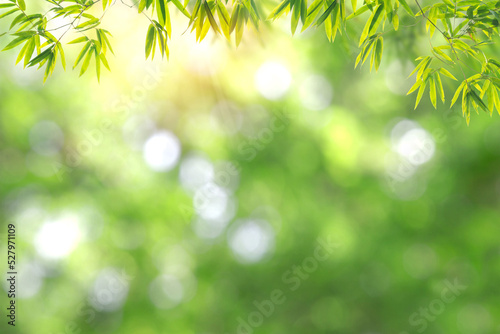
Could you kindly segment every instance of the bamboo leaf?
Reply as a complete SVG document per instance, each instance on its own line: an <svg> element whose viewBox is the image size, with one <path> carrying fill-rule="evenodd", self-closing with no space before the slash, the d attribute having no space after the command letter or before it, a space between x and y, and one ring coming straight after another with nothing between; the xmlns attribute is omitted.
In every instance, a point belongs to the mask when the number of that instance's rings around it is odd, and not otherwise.
<svg viewBox="0 0 500 334"><path fill-rule="evenodd" d="M79 76L81 76L85 73L88 68L89 67L93 51L95 50L95 46L91 46L91 47L87 53L83 62L82 65Z"/></svg>
<svg viewBox="0 0 500 334"><path fill-rule="evenodd" d="M88 41L88 37L82 37L78 38L67 43L68 44L75 44L84 42Z"/></svg>
<svg viewBox="0 0 500 334"><path fill-rule="evenodd" d="M91 43L89 40L84 47L82 49L74 64L73 69L78 65L85 55L89 49L91 45Z"/></svg>
<svg viewBox="0 0 500 334"><path fill-rule="evenodd" d="M22 11L26 11L26 5L24 0L17 0L17 2Z"/></svg>
<svg viewBox="0 0 500 334"><path fill-rule="evenodd" d="M459 97L463 89L466 84L466 80L464 80L456 90L451 102L450 109L453 106Z"/></svg>
<svg viewBox="0 0 500 334"><path fill-rule="evenodd" d="M207 2L205 0L204 4L207 17L212 28L216 33L220 34L221 32L213 15Z"/></svg>
<svg viewBox="0 0 500 334"><path fill-rule="evenodd" d="M423 82L423 83L420 87L417 95L415 107L414 109L416 109L420 102L426 87L426 82Z"/></svg>
<svg viewBox="0 0 500 334"><path fill-rule="evenodd" d="M381 62L383 51L383 38L381 37L377 39L375 50L375 68L377 72Z"/></svg>
<svg viewBox="0 0 500 334"><path fill-rule="evenodd" d="M290 3L290 0L284 0L270 13L267 19L270 20L274 20L278 18L285 12L286 8Z"/></svg>
<svg viewBox="0 0 500 334"><path fill-rule="evenodd" d="M429 93L431 102L435 109L437 109L437 96L436 87L436 83L433 77L430 77L429 80L430 86Z"/></svg>
<svg viewBox="0 0 500 334"><path fill-rule="evenodd" d="M171 0L174 4L186 17L191 18L191 16L187 10L185 8L180 2L179 0ZM221 2L220 0L216 2L218 5L222 3Z"/></svg>
<svg viewBox="0 0 500 334"><path fill-rule="evenodd" d="M415 16L415 15L407 3L406 0L399 0L399 1L403 7L408 13L410 15L413 17Z"/></svg>
<svg viewBox="0 0 500 334"><path fill-rule="evenodd" d="M145 45L146 60L149 57L152 51L153 46L155 42L155 28L153 24L152 23L149 27L146 38L146 47Z"/></svg>
<svg viewBox="0 0 500 334"><path fill-rule="evenodd" d="M327 8L324 13L320 16L316 23L316 26L318 26L322 24L330 14L333 10L337 4L337 0L334 0Z"/></svg>
<svg viewBox="0 0 500 334"><path fill-rule="evenodd" d="M440 96L443 103L445 102L445 95L442 83L440 76L438 72L435 72L435 80L439 89L438 91L439 91Z"/></svg>
<svg viewBox="0 0 500 334"><path fill-rule="evenodd" d="M57 44L56 42L56 47L59 52L59 53L61 56L61 63L64 70L66 70L66 63L64 51L62 46L60 42L58 42Z"/></svg>

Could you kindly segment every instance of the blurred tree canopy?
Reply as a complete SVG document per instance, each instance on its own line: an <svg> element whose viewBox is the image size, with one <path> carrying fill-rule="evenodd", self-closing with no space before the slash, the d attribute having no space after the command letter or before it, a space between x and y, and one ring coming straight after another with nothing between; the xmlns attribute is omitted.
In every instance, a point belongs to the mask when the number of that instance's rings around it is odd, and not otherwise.
<svg viewBox="0 0 500 334"><path fill-rule="evenodd" d="M223 34L229 41L234 34L236 47L240 44L245 30L260 30L262 23L275 20L288 13L291 18L291 33L295 33L300 23L302 32L310 27L323 27L328 39L333 42L338 34L349 34L358 36L360 49L355 65L363 64L370 58L370 70L379 68L387 36L400 34L400 20L402 31L413 25L425 24L430 46L428 54L419 55L417 68L409 75L415 75L415 83L407 93L417 92L415 109L419 104L426 90L435 109L438 100L446 101L442 79L460 81L451 99L451 107L461 97L462 113L469 125L471 110L493 113L495 107L500 115L500 60L493 51L499 34L500 1L463 0L459 1L445 0L434 2L424 6L416 0L409 4L404 0L384 0L364 1L358 6L357 0L348 3L344 0L284 0L277 5L268 0L225 0L185 0L183 4L178 0L142 0L128 4L122 0L121 4L129 7L145 17L149 24L146 30L145 49L146 58L154 58L157 47L162 56L169 56L168 43L172 36L171 10L186 17L187 29L196 34L196 40L201 41L206 37L210 29L216 34ZM28 8L24 0L10 0L0 5L2 12L0 19L13 18L7 33L13 38L3 50L20 48L16 63L23 62L25 67L37 66L45 71L44 81L52 74L58 61L66 68L66 63L62 38L70 31L78 37L65 44L84 44L74 62L73 69L80 65L80 75L84 74L94 61L98 80L103 66L109 70L107 51L113 52L110 32L102 28L104 17L118 1L102 0L45 0ZM55 31L62 31L59 36L55 37Z"/></svg>
<svg viewBox="0 0 500 334"><path fill-rule="evenodd" d="M190 20L169 2L172 31L170 59L145 60L144 40L151 22L120 2L108 8L100 28L107 38L105 55L112 72L102 73L100 84L91 75L79 76L81 70L64 72L58 67L43 85L44 73L32 67L13 66L19 53L2 53L0 91L0 260L5 261L7 223L15 225L19 276L16 328L0 321L0 333L15 334L142 334L173 333L178 334L375 333L490 334L499 332L500 222L500 118L481 111L467 127L459 104L447 106L422 97L417 110L406 95L415 82L407 77L419 63L414 58L431 56L420 68L433 69L439 99L438 73L449 100L461 85L441 71L463 79L459 65L442 65L429 46L429 35L416 3L408 3L417 20L401 7L397 32L386 19L383 56L377 73L355 68L361 34L372 13L369 9L338 30L334 43L330 43L323 29L309 29L291 36L289 19L261 20L257 34L250 17L239 48L228 47L229 42L210 28L204 41L196 41L196 34L182 34ZM467 78L477 74L479 50L455 59L450 51L443 51L462 67ZM85 43L67 45L82 34L71 30L61 39L67 59L77 60ZM495 43L481 46L488 60L499 55ZM44 1L26 2L28 11L45 13ZM263 4L259 14L272 12L277 3ZM63 15L53 20L54 28L68 23ZM102 6L93 6L88 13L99 18ZM100 41L95 28L86 31L90 39ZM431 42L446 41L436 29ZM6 311L8 300L2 291L0 305ZM6 32L12 21L3 19L0 26ZM50 32L59 39L65 28ZM195 0L185 8L191 15ZM88 68L95 67L94 51ZM213 14L223 35L219 17ZM161 52L157 37L156 54Z"/></svg>

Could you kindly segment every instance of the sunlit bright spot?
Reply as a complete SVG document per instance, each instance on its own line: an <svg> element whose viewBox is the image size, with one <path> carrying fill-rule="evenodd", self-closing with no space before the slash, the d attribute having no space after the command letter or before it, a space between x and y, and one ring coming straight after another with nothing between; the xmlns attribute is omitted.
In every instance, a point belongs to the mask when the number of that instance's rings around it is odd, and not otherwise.
<svg viewBox="0 0 500 334"><path fill-rule="evenodd" d="M394 152L389 152L385 157L385 163L386 173L396 180L396 181L401 182L405 181L411 178L417 172L418 168L409 162L398 154Z"/></svg>
<svg viewBox="0 0 500 334"><path fill-rule="evenodd" d="M239 132L242 126L243 122L243 115L240 109L233 103L229 101L221 101L213 108L211 112L211 116L212 120L215 124L220 130L222 132L228 135L233 135Z"/></svg>
<svg viewBox="0 0 500 334"><path fill-rule="evenodd" d="M243 263L252 263L257 262L263 258L272 248L274 244L274 233L272 228L265 220L245 220L235 222L228 234L228 243L233 253L238 260Z"/></svg>
<svg viewBox="0 0 500 334"><path fill-rule="evenodd" d="M220 47L218 43L213 43L209 40L205 40L198 43L194 42L189 44L189 51L187 57L188 68L193 72L202 75L212 75L218 72L220 68L223 55L220 51Z"/></svg>
<svg viewBox="0 0 500 334"><path fill-rule="evenodd" d="M311 75L304 80L301 84L299 90L299 94L300 100L303 106L308 109L313 110L322 110L330 106L333 96L333 89L329 81L325 77L318 75Z"/></svg>
<svg viewBox="0 0 500 334"><path fill-rule="evenodd" d="M417 166L428 162L433 156L435 152L435 142L432 136L415 122L407 120L404 120L395 125L391 133L391 141L393 150L406 159L412 164Z"/></svg>
<svg viewBox="0 0 500 334"><path fill-rule="evenodd" d="M18 226L19 226L25 231L20 237L26 238L28 240L33 240L36 233L36 228L39 226L40 222L45 220L47 216L46 211L42 208L42 204L37 201L33 199L24 199L16 203L16 207L9 218Z"/></svg>
<svg viewBox="0 0 500 334"><path fill-rule="evenodd" d="M157 308L164 309L170 309L175 307L183 301L185 292L184 293L184 288L180 280L176 277L172 275L161 275L152 281L149 287L149 296L152 302Z"/></svg>
<svg viewBox="0 0 500 334"><path fill-rule="evenodd" d="M183 245L170 245L166 246L165 244L170 244L172 240L166 239L160 239L154 246L151 251L152 260L157 269L161 272L184 276L191 272L191 270L195 263L193 258Z"/></svg>
<svg viewBox="0 0 500 334"><path fill-rule="evenodd" d="M142 149L145 143L150 135L155 132L156 128L154 121L150 118L146 116L142 115L133 115L126 121L122 128L123 137L126 143L133 149L138 151Z"/></svg>
<svg viewBox="0 0 500 334"><path fill-rule="evenodd" d="M121 308L125 302L128 294L130 282L128 281L129 277L123 271L116 268L108 267L100 271L89 293L89 303L97 310L102 310L108 312L115 311Z"/></svg>
<svg viewBox="0 0 500 334"><path fill-rule="evenodd" d="M22 64L18 64L20 65L10 67L10 71L11 77L15 84L21 87L25 87L27 89L36 89L38 84L43 78L44 74L43 71L39 71L35 66L23 68Z"/></svg>
<svg viewBox="0 0 500 334"><path fill-rule="evenodd" d="M82 236L84 240L91 241L97 240L101 236L104 226L104 219L100 211L96 208L92 206L86 206L79 211L78 215L81 219L81 224Z"/></svg>
<svg viewBox="0 0 500 334"><path fill-rule="evenodd" d="M37 262L30 261L27 259L20 263L16 266L17 274L15 283L16 287L16 298L25 299L31 298L37 294L40 290L43 284L43 270ZM2 280L2 285L6 292L10 290L10 282L6 279ZM7 278L9 277L7 274Z"/></svg>
<svg viewBox="0 0 500 334"><path fill-rule="evenodd" d="M193 222L193 229L195 233L199 238L204 239L212 239L216 238L223 233L224 230L227 225L227 222L220 220L207 220L200 218L196 218Z"/></svg>
<svg viewBox="0 0 500 334"><path fill-rule="evenodd" d="M405 96L413 84L410 79L407 78L408 73L412 72L411 63L402 64L400 60L395 60L390 64L385 72L385 81L388 88L392 93Z"/></svg>
<svg viewBox="0 0 500 334"><path fill-rule="evenodd" d="M240 181L240 177L239 173L238 168L233 162L227 161L218 161L215 166L215 171L214 180L216 184L224 188L230 193L234 193L237 189L239 185Z"/></svg>
<svg viewBox="0 0 500 334"><path fill-rule="evenodd" d="M182 160L180 167L179 177L182 185L185 189L190 191L194 191L200 187L213 180L214 174L214 168L211 162L202 156L194 154L190 154Z"/></svg>
<svg viewBox="0 0 500 334"><path fill-rule="evenodd" d="M205 219L198 217L194 219L193 223L193 229L195 233L199 238L204 239L212 239L216 238L222 234L227 226L230 220L233 219L236 213L236 209L237 207L234 200L230 199L226 208L223 214L217 219Z"/></svg>
<svg viewBox="0 0 500 334"><path fill-rule="evenodd" d="M436 254L433 249L428 246L424 244L415 244L407 249L403 256L404 266L408 274L414 278L421 279L425 279L434 272L437 267L438 263L438 259Z"/></svg>
<svg viewBox="0 0 500 334"><path fill-rule="evenodd" d="M257 71L255 77L255 84L256 88L261 95L270 100L278 100L284 96L288 91L292 82L292 77L288 69L282 64L275 62L265 62Z"/></svg>
<svg viewBox="0 0 500 334"><path fill-rule="evenodd" d="M66 257L76 248L81 238L81 232L78 217L71 215L65 215L55 220L50 220L45 222L37 232L34 239L34 245L38 253L43 257L49 259L60 259Z"/></svg>
<svg viewBox="0 0 500 334"><path fill-rule="evenodd" d="M211 182L205 185L197 190L193 198L193 203L196 213L202 218L210 220L216 220L222 218L228 206L229 198L226 190L222 188Z"/></svg>
<svg viewBox="0 0 500 334"><path fill-rule="evenodd" d="M55 122L49 121L40 121L32 127L29 133L29 140L31 148L37 153L41 155L48 156L52 156L58 153L62 147L64 142L64 137L63 133L61 129Z"/></svg>
<svg viewBox="0 0 500 334"><path fill-rule="evenodd" d="M260 206L255 209L251 214L251 219L263 220L267 221L272 227L276 234L281 230L283 223L281 215L274 207L270 206Z"/></svg>
<svg viewBox="0 0 500 334"><path fill-rule="evenodd" d="M175 167L180 156L181 150L180 143L176 136L167 131L162 131L155 134L148 139L144 146L144 158L148 166L153 170L159 172L163 172L168 171Z"/></svg>

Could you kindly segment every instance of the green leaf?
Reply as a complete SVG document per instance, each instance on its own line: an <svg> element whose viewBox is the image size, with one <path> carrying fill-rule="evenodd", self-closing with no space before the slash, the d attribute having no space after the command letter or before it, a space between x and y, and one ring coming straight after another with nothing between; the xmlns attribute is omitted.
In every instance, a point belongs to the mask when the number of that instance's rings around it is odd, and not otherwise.
<svg viewBox="0 0 500 334"><path fill-rule="evenodd" d="M358 9L355 13L353 13L346 18L346 20L349 20L358 16L369 10L369 9L368 5L364 5Z"/></svg>
<svg viewBox="0 0 500 334"><path fill-rule="evenodd" d="M24 63L24 67L26 67L30 61L34 51L35 49L36 43L35 39L37 38L33 38L26 44L28 45L26 50L25 52Z"/></svg>
<svg viewBox="0 0 500 334"><path fill-rule="evenodd" d="M24 58L26 50L31 41L31 40L29 41L24 45L19 54L17 58L15 63L16 65Z"/></svg>
<svg viewBox="0 0 500 334"><path fill-rule="evenodd" d="M229 14L226 8L221 1L217 1L217 5L216 5L218 15L222 30L227 39L230 39L230 31L229 33L231 19Z"/></svg>
<svg viewBox="0 0 500 334"><path fill-rule="evenodd" d="M417 95L415 107L414 109L416 109L420 102L426 87L426 82L423 82L423 83L420 87Z"/></svg>
<svg viewBox="0 0 500 334"><path fill-rule="evenodd" d="M318 26L322 24L330 14L333 10L337 4L337 0L334 0L328 7L325 11L319 18L316 23L316 26Z"/></svg>
<svg viewBox="0 0 500 334"><path fill-rule="evenodd" d="M94 52L96 67L96 71L98 82L100 82L100 68L101 60L98 52L96 48L94 48Z"/></svg>
<svg viewBox="0 0 500 334"><path fill-rule="evenodd" d="M57 44L56 42L56 47L59 52L61 56L61 63L63 67L64 71L66 68L66 64L64 51L62 46L60 42L58 42Z"/></svg>
<svg viewBox="0 0 500 334"><path fill-rule="evenodd" d="M412 93L417 89L423 84L423 81L421 80L417 80L415 83L410 89L407 94L408 95Z"/></svg>
<svg viewBox="0 0 500 334"><path fill-rule="evenodd" d="M415 16L415 15L407 3L406 0L399 0L399 1L403 7L408 13L410 15L413 17Z"/></svg>
<svg viewBox="0 0 500 334"><path fill-rule="evenodd" d="M220 34L221 32L213 15L207 2L205 1L204 0L205 11L207 15L207 17L213 30L217 33Z"/></svg>
<svg viewBox="0 0 500 334"><path fill-rule="evenodd" d="M105 43L111 52L113 55L114 53L112 46L106 34L109 34L111 37L111 34L107 31L103 29L98 29L99 32L101 32L101 36L103 40L104 38Z"/></svg>
<svg viewBox="0 0 500 334"><path fill-rule="evenodd" d="M450 72L443 68L442 68L438 70L440 71L439 72L444 75L456 81L458 80L450 73Z"/></svg>
<svg viewBox="0 0 500 334"><path fill-rule="evenodd" d="M201 7L201 1L203 0L196 0L195 6L194 6L188 26L188 27L192 25L192 24L195 20L197 17ZM239 6L234 6L237 7Z"/></svg>
<svg viewBox="0 0 500 334"><path fill-rule="evenodd" d="M143 11L146 7L146 0L140 0L138 7L138 13L142 13Z"/></svg>
<svg viewBox="0 0 500 334"><path fill-rule="evenodd" d="M88 37L81 37L76 39L75 39L70 42L66 43L69 44L75 44L85 42L89 40Z"/></svg>
<svg viewBox="0 0 500 334"><path fill-rule="evenodd" d="M300 0L300 15L302 24L305 24L307 17L307 10L308 12L307 4L307 0Z"/></svg>
<svg viewBox="0 0 500 334"><path fill-rule="evenodd" d="M145 49L146 55L146 59L148 58L151 53L153 45L155 42L156 35L155 28L153 24L152 23L149 27L147 34L146 41L146 45Z"/></svg>
<svg viewBox="0 0 500 334"><path fill-rule="evenodd" d="M285 11L286 7L290 4L290 0L284 0L269 14L268 19L269 20L274 20L280 17Z"/></svg>
<svg viewBox="0 0 500 334"><path fill-rule="evenodd" d="M30 36L21 36L11 41L2 51L10 50L11 49L17 46L25 41L30 38L32 37Z"/></svg>
<svg viewBox="0 0 500 334"><path fill-rule="evenodd" d="M375 48L375 68L377 72L378 70L378 69L380 65L382 57L383 49L383 38L381 37L377 39L377 40Z"/></svg>
<svg viewBox="0 0 500 334"><path fill-rule="evenodd" d="M450 109L453 106L459 97L466 84L466 80L464 80L456 90L451 102Z"/></svg>
<svg viewBox="0 0 500 334"><path fill-rule="evenodd" d="M111 71L110 68L109 64L104 54L100 54L99 56L101 60L101 61L106 68L110 71Z"/></svg>
<svg viewBox="0 0 500 334"><path fill-rule="evenodd" d="M382 17L381 15L384 9L384 4L382 3L376 10L370 24L369 33L370 34L374 32L377 29Z"/></svg>
<svg viewBox="0 0 500 334"><path fill-rule="evenodd" d="M88 41L84 47L82 49L74 64L73 69L76 68L76 67L83 58L89 49L91 45L91 41Z"/></svg>
<svg viewBox="0 0 500 334"><path fill-rule="evenodd" d="M17 8L15 8L0 15L0 19L12 14L20 10Z"/></svg>
<svg viewBox="0 0 500 334"><path fill-rule="evenodd" d="M294 4L293 7L291 22L291 28L292 36L295 32L300 18L300 1L302 0L292 0Z"/></svg>
<svg viewBox="0 0 500 334"><path fill-rule="evenodd" d="M81 76L85 73L88 68L89 67L93 51L95 50L95 46L91 46L85 57L84 61L83 61L79 76Z"/></svg>
<svg viewBox="0 0 500 334"><path fill-rule="evenodd" d="M180 2L179 0L171 0L174 4L186 17L191 18L191 16L187 10L185 8ZM221 1L217 1L217 5L222 4Z"/></svg>
<svg viewBox="0 0 500 334"><path fill-rule="evenodd" d="M165 10L166 3L165 5L165 0L156 0L156 8L158 20L161 26L164 27L166 22L166 8Z"/></svg>
<svg viewBox="0 0 500 334"><path fill-rule="evenodd" d="M435 77L435 80L439 89L438 91L439 91L440 96L443 103L445 102L445 95L442 83L440 76L438 72L436 72L434 73Z"/></svg>
<svg viewBox="0 0 500 334"><path fill-rule="evenodd" d="M238 20L238 18L240 7L239 5L236 5L233 10L230 22L230 26L229 31L231 33L233 32L237 24Z"/></svg>
<svg viewBox="0 0 500 334"><path fill-rule="evenodd" d="M399 29L399 17L397 13L394 13L393 17L392 18L392 22L393 26L396 31Z"/></svg>
<svg viewBox="0 0 500 334"><path fill-rule="evenodd" d="M30 61L28 65L28 67L31 67L43 61L51 54L52 54L53 48L53 46L48 48L42 52L37 56Z"/></svg>
<svg viewBox="0 0 500 334"><path fill-rule="evenodd" d="M242 39L243 35L244 17L240 16L238 19L238 21L235 29L236 35L235 33L235 38L236 46L240 46L239 45ZM244 7L241 4L240 3L239 7ZM242 9L240 8L240 13Z"/></svg>
<svg viewBox="0 0 500 334"><path fill-rule="evenodd" d="M94 18L81 24L76 27L75 29L79 29L78 30L89 27L94 25L99 24L100 20L98 18Z"/></svg>
<svg viewBox="0 0 500 334"><path fill-rule="evenodd" d="M165 26L167 34L171 37L172 31L170 15L169 10L167 4L165 4Z"/></svg>
<svg viewBox="0 0 500 334"><path fill-rule="evenodd" d="M437 109L437 96L436 87L436 83L433 77L431 77L429 78L430 88L429 93L431 102L435 109Z"/></svg>
<svg viewBox="0 0 500 334"><path fill-rule="evenodd" d="M22 11L25 11L26 9L26 5L24 0L17 0L17 2Z"/></svg>
<svg viewBox="0 0 500 334"><path fill-rule="evenodd" d="M479 96L475 90L473 89L471 89L470 92L470 94L472 98L475 102L483 111L488 112L489 110L485 103L484 102Z"/></svg>
<svg viewBox="0 0 500 334"><path fill-rule="evenodd" d="M54 53L51 53L48 57L45 73L43 81L45 83L48 77L52 74L55 67L55 57Z"/></svg>
<svg viewBox="0 0 500 334"><path fill-rule="evenodd" d="M442 51L440 47L434 47L433 50L435 53L446 61L453 63L453 60L447 54Z"/></svg>
<svg viewBox="0 0 500 334"><path fill-rule="evenodd" d="M365 25L361 35L360 37L359 46L361 46L366 39L367 38L372 26L371 24L374 18L376 11L377 13L382 6L383 5L379 5L374 12L373 12L368 20Z"/></svg>

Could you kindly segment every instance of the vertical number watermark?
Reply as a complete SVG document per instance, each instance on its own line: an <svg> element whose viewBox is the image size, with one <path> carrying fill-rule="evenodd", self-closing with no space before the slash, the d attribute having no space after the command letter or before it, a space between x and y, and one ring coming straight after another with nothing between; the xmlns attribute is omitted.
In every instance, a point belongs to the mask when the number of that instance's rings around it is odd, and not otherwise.
<svg viewBox="0 0 500 334"><path fill-rule="evenodd" d="M16 280L17 276L16 265L15 240L15 224L8 224L7 247L7 266L8 270L6 274L7 277L8 287L7 295L9 299L9 303L7 309L7 321L8 325L15 326L16 316L16 307L15 303L16 291Z"/></svg>

